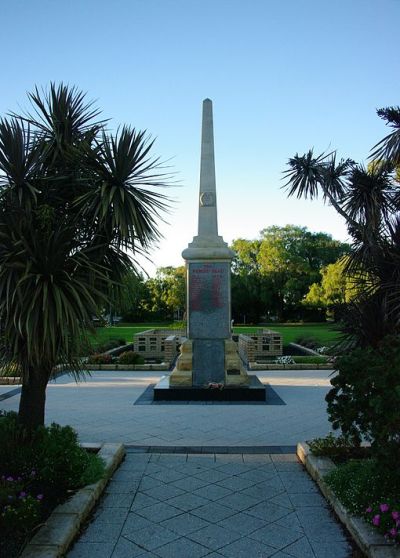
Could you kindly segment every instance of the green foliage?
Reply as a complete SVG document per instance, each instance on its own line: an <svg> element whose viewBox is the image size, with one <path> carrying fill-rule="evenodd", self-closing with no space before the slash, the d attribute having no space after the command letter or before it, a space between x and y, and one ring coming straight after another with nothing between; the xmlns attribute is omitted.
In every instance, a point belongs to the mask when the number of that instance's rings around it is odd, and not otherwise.
<svg viewBox="0 0 400 558"><path fill-rule="evenodd" d="M388 336L382 340L376 348L371 347L363 349L358 348L339 358L336 363L338 374L332 378L331 383L333 387L326 397L328 404L328 413L334 429L340 428L345 436L358 440L364 438L371 441L371 448L373 453L384 467L391 470L400 477L398 466L400 459L400 416L399 412L400 404L400 336Z"/></svg>
<svg viewBox="0 0 400 558"><path fill-rule="evenodd" d="M369 449L360 446L358 440L352 440L342 435L340 436L334 436L332 432L325 437L316 438L308 442L311 452L316 456L321 456L328 457L336 462L340 462L347 461L351 458L364 458L370 454Z"/></svg>
<svg viewBox="0 0 400 558"><path fill-rule="evenodd" d="M133 258L139 253L146 253L159 234L157 223L168 204L168 199L159 189L167 185L169 178L161 169L159 159L151 156L153 142L142 132L123 125L114 135L108 134L105 121L98 121L99 112L85 99L85 95L73 87L51 84L47 92L36 90L28 96L32 106L32 114L23 114L0 120L0 319L4 341L1 346L3 360L20 365L23 382L20 404L20 417L31 429L44 422L44 392L55 364L62 363L78 374L80 370L79 356L84 334L94 316L111 303L123 285L124 278L136 263Z"/></svg>
<svg viewBox="0 0 400 558"><path fill-rule="evenodd" d="M27 479L20 476L16 477L9 475L2 475L0 478L0 531L4 537L12 534L16 531L22 531L28 534L38 522L40 515L40 511L42 500L42 494L34 495L28 492L31 479Z"/></svg>
<svg viewBox="0 0 400 558"><path fill-rule="evenodd" d="M121 364L132 365L139 364L143 364L144 360L141 355L140 355L133 351L127 351L123 353L118 357L118 363Z"/></svg>
<svg viewBox="0 0 400 558"><path fill-rule="evenodd" d="M30 477L31 471L35 471L35 483L41 486L45 486L47 491L60 495L69 490L76 489L101 478L104 468L102 461L95 454L91 454L79 446L76 432L69 426L62 427L56 424L46 427L39 427L32 436L19 421L17 414L11 412L0 415L0 445L2 449L0 456L0 473L6 475Z"/></svg>
<svg viewBox="0 0 400 558"><path fill-rule="evenodd" d="M292 357L295 363L308 364L326 364L328 360L327 357L314 355L316 356L311 355L307 356L294 356Z"/></svg>
<svg viewBox="0 0 400 558"><path fill-rule="evenodd" d="M301 301L313 282L320 281L320 267L331 263L348 250L347 245L334 240L326 233L312 233L305 228L288 225L284 227L270 227L261 231L260 239L251 241L239 238L233 242L232 247L236 254L233 264L232 291L232 303L233 315L236 320L245 321L259 321L261 316L274 315L280 320L296 317L304 317L308 310L301 306Z"/></svg>
<svg viewBox="0 0 400 558"><path fill-rule="evenodd" d="M375 460L366 459L364 460L352 460L339 466L325 476L325 480L335 493L343 504L351 513L362 514L369 506L386 501L391 501L398 497L398 491L399 485L391 479Z"/></svg>
<svg viewBox="0 0 400 558"><path fill-rule="evenodd" d="M112 364L113 362L113 358L110 354L106 353L97 353L99 354L94 354L89 356L88 360L88 364Z"/></svg>

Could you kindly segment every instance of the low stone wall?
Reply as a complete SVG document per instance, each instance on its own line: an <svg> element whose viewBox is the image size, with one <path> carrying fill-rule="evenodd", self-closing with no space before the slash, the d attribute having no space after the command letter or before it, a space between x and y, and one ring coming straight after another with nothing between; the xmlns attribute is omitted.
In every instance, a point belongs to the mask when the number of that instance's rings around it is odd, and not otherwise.
<svg viewBox="0 0 400 558"><path fill-rule="evenodd" d="M283 353L283 347L282 334L274 331L262 329L255 333L250 335L240 334L238 342L239 350L239 354L242 360L247 364L251 362L256 362L261 359L271 356L281 356Z"/></svg>
<svg viewBox="0 0 400 558"><path fill-rule="evenodd" d="M185 332L181 330L155 329L151 329L139 333L135 335L133 343L134 351L146 359L158 359L171 365L179 352L179 347L185 338Z"/></svg>

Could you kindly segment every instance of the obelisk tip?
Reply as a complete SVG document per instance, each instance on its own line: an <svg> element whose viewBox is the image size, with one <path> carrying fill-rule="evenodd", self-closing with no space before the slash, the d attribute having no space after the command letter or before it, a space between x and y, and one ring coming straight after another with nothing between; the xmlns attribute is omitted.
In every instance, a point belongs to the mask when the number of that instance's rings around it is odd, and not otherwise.
<svg viewBox="0 0 400 558"><path fill-rule="evenodd" d="M205 98L203 101L203 103L212 103L211 99L209 98Z"/></svg>

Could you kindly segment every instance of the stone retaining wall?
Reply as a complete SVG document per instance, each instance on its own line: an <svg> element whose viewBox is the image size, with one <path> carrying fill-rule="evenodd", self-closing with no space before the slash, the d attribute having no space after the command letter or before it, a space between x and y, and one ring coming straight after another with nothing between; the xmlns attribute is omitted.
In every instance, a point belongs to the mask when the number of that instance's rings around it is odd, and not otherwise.
<svg viewBox="0 0 400 558"><path fill-rule="evenodd" d="M179 353L179 347L185 338L185 332L182 330L156 329L149 329L135 335L133 343L134 351L146 359L158 359L170 365Z"/></svg>

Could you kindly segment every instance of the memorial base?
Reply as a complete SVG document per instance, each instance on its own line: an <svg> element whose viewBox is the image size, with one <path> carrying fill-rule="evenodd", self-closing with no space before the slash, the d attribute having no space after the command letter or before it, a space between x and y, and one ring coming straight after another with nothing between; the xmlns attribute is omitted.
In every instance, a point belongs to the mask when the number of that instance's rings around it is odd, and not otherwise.
<svg viewBox="0 0 400 558"><path fill-rule="evenodd" d="M154 388L154 400L157 401L266 401L266 388L255 375L249 375L249 384L246 386L228 386L221 389L213 389L204 387L182 386L170 385L170 377L168 376L162 378Z"/></svg>

